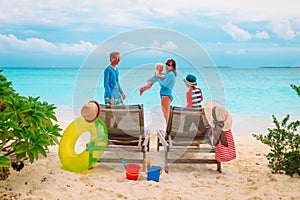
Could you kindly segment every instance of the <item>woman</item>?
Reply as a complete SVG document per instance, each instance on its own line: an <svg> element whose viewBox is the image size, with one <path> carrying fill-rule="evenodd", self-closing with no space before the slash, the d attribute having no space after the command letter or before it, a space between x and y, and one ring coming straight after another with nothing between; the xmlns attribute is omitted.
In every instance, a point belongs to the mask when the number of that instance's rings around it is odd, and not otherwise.
<svg viewBox="0 0 300 200"><path fill-rule="evenodd" d="M140 89L140 96L145 91L151 88L151 87L156 81L160 84L161 88L160 90L161 104L162 109L166 123L168 123L170 105L173 99L172 91L175 84L177 74L176 69L176 64L175 60L171 59L168 59L165 66L166 74L164 78L164 79L159 78L155 76L148 80L152 83L150 87L149 86L145 86Z"/></svg>

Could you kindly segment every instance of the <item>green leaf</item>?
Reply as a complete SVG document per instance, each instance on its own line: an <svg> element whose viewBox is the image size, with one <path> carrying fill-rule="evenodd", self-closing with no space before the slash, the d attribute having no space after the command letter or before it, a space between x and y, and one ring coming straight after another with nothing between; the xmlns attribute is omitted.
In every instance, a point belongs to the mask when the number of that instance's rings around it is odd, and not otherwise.
<svg viewBox="0 0 300 200"><path fill-rule="evenodd" d="M37 145L43 146L47 146L49 143L49 141L47 140L38 140L34 143Z"/></svg>
<svg viewBox="0 0 300 200"><path fill-rule="evenodd" d="M38 155L39 151L38 148L35 146L34 146L31 151L33 153L34 157L34 159L38 160L38 157L39 153Z"/></svg>
<svg viewBox="0 0 300 200"><path fill-rule="evenodd" d="M16 159L19 160L24 159L22 158L26 157L26 152L22 152L24 153L16 154Z"/></svg>
<svg viewBox="0 0 300 200"><path fill-rule="evenodd" d="M0 156L0 166L5 167L10 167L10 158L7 156Z"/></svg>
<svg viewBox="0 0 300 200"><path fill-rule="evenodd" d="M34 161L34 156L33 152L29 151L27 151L27 153L29 157L30 163L33 163Z"/></svg>
<svg viewBox="0 0 300 200"><path fill-rule="evenodd" d="M19 130L21 129L19 125L18 127L18 124L12 121L7 121L9 122L5 122L4 121L3 126L13 128Z"/></svg>
<svg viewBox="0 0 300 200"><path fill-rule="evenodd" d="M45 157L47 157L47 154L45 150L42 146L38 145L36 145L37 148L40 153Z"/></svg>
<svg viewBox="0 0 300 200"><path fill-rule="evenodd" d="M290 86L296 91L299 97L300 97L300 86L298 86L291 84Z"/></svg>
<svg viewBox="0 0 300 200"><path fill-rule="evenodd" d="M36 116L42 119L47 119L46 115L45 114L41 112L39 112L35 113Z"/></svg>
<svg viewBox="0 0 300 200"><path fill-rule="evenodd" d="M27 151L27 146L26 145L22 145L22 143L19 143L19 145L16 145L15 149L15 153L17 154L21 154Z"/></svg>

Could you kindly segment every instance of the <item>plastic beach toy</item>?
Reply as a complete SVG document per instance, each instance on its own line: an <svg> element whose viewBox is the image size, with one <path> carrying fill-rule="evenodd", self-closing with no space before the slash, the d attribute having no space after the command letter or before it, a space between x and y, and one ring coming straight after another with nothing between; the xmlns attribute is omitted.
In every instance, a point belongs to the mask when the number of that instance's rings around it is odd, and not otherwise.
<svg viewBox="0 0 300 200"><path fill-rule="evenodd" d="M147 165L147 169L146 171L147 175L147 179L148 181L151 180L158 182L159 182L160 175L162 172L162 167L158 166L151 166L150 161L150 159L149 158L145 158L144 160Z"/></svg>
<svg viewBox="0 0 300 200"><path fill-rule="evenodd" d="M108 134L106 126L104 122L100 119L92 123L89 123L84 120L84 118L80 117L75 120L66 128L60 141L59 148L59 157L64 169L74 172L82 172L92 167L99 159L102 155L105 149L107 144ZM75 145L80 135L85 132L89 132L91 134L91 138L86 150L79 154L75 153Z"/></svg>
<svg viewBox="0 0 300 200"><path fill-rule="evenodd" d="M122 159L122 163L124 166L124 168L126 172L126 178L129 180L137 180L141 171L141 166L136 164L128 164L124 161Z"/></svg>
<svg viewBox="0 0 300 200"><path fill-rule="evenodd" d="M123 160L122 159L122 163L127 170L128 166L127 163Z"/></svg>

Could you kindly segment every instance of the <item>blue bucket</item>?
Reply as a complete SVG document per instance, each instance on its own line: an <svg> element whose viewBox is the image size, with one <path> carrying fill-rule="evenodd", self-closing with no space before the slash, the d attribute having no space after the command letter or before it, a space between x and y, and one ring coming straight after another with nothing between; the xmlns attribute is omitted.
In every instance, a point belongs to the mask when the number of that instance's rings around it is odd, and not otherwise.
<svg viewBox="0 0 300 200"><path fill-rule="evenodd" d="M148 172L147 179L148 181L151 180L158 182L159 182L159 178L161 173L161 169L163 169L159 166L150 166L150 168L149 166L147 170L148 170L147 174Z"/></svg>

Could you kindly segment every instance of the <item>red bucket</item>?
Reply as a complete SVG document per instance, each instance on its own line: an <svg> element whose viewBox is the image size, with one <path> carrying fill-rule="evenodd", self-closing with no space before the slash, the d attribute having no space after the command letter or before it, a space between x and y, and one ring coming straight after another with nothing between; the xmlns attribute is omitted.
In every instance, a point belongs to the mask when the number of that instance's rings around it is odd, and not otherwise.
<svg viewBox="0 0 300 200"><path fill-rule="evenodd" d="M126 174L126 178L129 180L137 180L139 175L141 171L141 166L136 164L128 164L126 165L129 167L125 168Z"/></svg>

